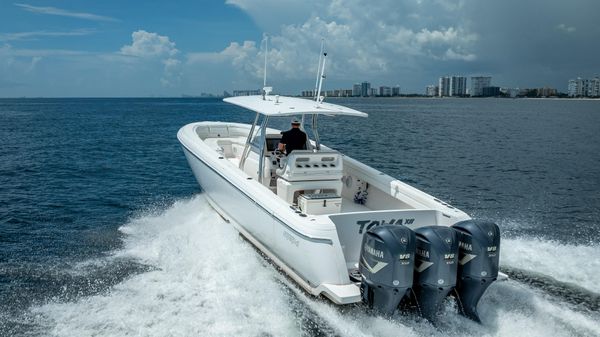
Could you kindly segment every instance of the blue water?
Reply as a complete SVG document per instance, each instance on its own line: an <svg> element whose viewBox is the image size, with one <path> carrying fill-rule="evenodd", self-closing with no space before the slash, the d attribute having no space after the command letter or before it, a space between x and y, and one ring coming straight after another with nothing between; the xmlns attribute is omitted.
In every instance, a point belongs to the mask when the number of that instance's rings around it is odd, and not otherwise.
<svg viewBox="0 0 600 337"><path fill-rule="evenodd" d="M435 335L439 331L416 318L404 318L394 324L356 313L341 314L328 305L291 292L271 269L217 217L203 198L176 139L177 130L187 123L203 120L251 122L254 115L215 99L0 99L0 331L0 335L150 335L370 335ZM557 335L600 335L598 307L593 302L600 295L599 256L600 228L600 101L557 100L459 99L349 99L332 101L370 113L370 118L320 118L322 142L459 207L472 215L497 221L504 235L502 268L515 274L515 280L490 288L490 294L482 300L484 323L487 316L489 331L462 321L458 329L449 325L444 333L454 335L506 335L526 329ZM224 249L222 256L212 255L206 251ZM222 266L223 255L231 255Z"/></svg>

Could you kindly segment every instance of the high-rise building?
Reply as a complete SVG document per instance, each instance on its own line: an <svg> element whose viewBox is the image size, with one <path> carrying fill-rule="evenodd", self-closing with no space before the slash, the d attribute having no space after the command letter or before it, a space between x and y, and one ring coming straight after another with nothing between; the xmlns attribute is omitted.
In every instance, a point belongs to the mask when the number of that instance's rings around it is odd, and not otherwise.
<svg viewBox="0 0 600 337"><path fill-rule="evenodd" d="M440 97L453 96L466 96L467 92L466 77L462 76L445 76L439 78L439 89L438 94Z"/></svg>
<svg viewBox="0 0 600 337"><path fill-rule="evenodd" d="M395 96L400 96L400 86L398 85L392 88L392 96L397 97Z"/></svg>
<svg viewBox="0 0 600 337"><path fill-rule="evenodd" d="M445 97L450 96L450 77L446 76L439 78L438 93L439 97Z"/></svg>
<svg viewBox="0 0 600 337"><path fill-rule="evenodd" d="M568 83L568 92L567 92L569 97L575 97L577 96L578 80L574 79L570 79ZM578 79L580 79L579 77Z"/></svg>
<svg viewBox="0 0 600 337"><path fill-rule="evenodd" d="M600 97L600 77L595 77L591 79L583 79L579 77L577 79L573 79L569 80L568 87L568 97Z"/></svg>
<svg viewBox="0 0 600 337"><path fill-rule="evenodd" d="M361 84L357 83L353 85L352 92L352 96L355 97L361 96Z"/></svg>
<svg viewBox="0 0 600 337"><path fill-rule="evenodd" d="M388 97L392 96L392 91L390 87L384 86L380 86L379 89L379 96Z"/></svg>
<svg viewBox="0 0 600 337"><path fill-rule="evenodd" d="M450 96L466 96L467 92L467 81L466 77L462 76L452 76L450 80Z"/></svg>
<svg viewBox="0 0 600 337"><path fill-rule="evenodd" d="M362 97L366 97L371 96L371 86L370 82L366 82L366 81L361 83L361 95Z"/></svg>
<svg viewBox="0 0 600 337"><path fill-rule="evenodd" d="M483 96L483 89L487 87L491 87L491 77L487 76L474 76L476 77L471 77L471 87L470 96L474 97Z"/></svg>
<svg viewBox="0 0 600 337"><path fill-rule="evenodd" d="M594 78L590 79L588 85L588 97L600 97L600 80L599 76Z"/></svg>

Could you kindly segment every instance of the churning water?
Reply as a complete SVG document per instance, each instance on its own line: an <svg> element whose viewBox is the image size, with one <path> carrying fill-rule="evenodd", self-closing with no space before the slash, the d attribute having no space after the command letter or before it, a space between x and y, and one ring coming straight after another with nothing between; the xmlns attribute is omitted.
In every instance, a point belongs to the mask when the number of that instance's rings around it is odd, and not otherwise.
<svg viewBox="0 0 600 337"><path fill-rule="evenodd" d="M253 115L215 100L171 99L38 99L34 100L0 100L0 272L0 335L61 336L376 336L600 336L600 188L600 102L535 100L419 99L345 100L339 102L371 113L368 120L321 118L323 142L447 201L477 217L497 221L503 233L500 267L512 277L510 281L492 284L479 304L482 326L458 315L449 301L437 327L411 314L399 314L391 320L365 313L359 305L340 308L307 295L279 273L208 206L187 165L175 136L179 126L198 120L251 121Z"/></svg>

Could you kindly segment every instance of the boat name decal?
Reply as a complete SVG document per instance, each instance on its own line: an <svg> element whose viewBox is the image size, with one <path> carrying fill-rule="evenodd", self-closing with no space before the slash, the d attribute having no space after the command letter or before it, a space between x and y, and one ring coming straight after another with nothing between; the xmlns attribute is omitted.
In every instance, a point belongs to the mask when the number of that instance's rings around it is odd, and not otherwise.
<svg viewBox="0 0 600 337"><path fill-rule="evenodd" d="M286 231L283 232L283 237L292 244L296 246L297 248L299 245L299 241L295 238L289 233Z"/></svg>
<svg viewBox="0 0 600 337"><path fill-rule="evenodd" d="M465 250L472 251L472 245L471 243L467 243L462 241L459 241L459 248L461 248Z"/></svg>
<svg viewBox="0 0 600 337"><path fill-rule="evenodd" d="M355 223L360 226L359 229L359 234L363 234L364 232L369 230L374 227L384 225L403 225L401 224L408 225L413 224L415 220L414 218L409 218L405 219L391 219L390 221L380 220L382 221L376 220L360 220Z"/></svg>
<svg viewBox="0 0 600 337"><path fill-rule="evenodd" d="M372 255L379 258L384 258L384 252L380 250L375 249L375 248L368 245L364 245L364 251L371 255Z"/></svg>
<svg viewBox="0 0 600 337"><path fill-rule="evenodd" d="M420 256L425 258L429 258L430 256L429 251L423 249L417 248L416 249L416 254Z"/></svg>

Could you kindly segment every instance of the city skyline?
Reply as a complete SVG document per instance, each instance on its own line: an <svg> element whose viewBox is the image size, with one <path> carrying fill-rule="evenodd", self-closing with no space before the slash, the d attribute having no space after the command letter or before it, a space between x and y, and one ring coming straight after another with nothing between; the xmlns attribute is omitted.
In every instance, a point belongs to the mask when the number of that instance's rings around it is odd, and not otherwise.
<svg viewBox="0 0 600 337"><path fill-rule="evenodd" d="M466 77L481 75L491 76L505 87L553 87L566 93L568 80L579 77L592 78L600 73L597 57L600 47L593 43L600 34L596 13L600 12L600 3L581 0L566 3L558 1L544 2L544 6L523 2L484 3L473 0L424 2L389 0L369 5L356 1L326 3L312 0L300 3L270 0L183 1L176 3L157 1L145 6L111 0L95 3L78 0L0 4L0 97L35 97L176 96L201 92L218 93L235 88L256 88L262 85L264 55L263 36L269 35L268 83L281 93L297 93L314 83L320 43L323 38L328 53L326 88L339 88L359 78L393 87L398 83L406 93L422 93L425 87L444 74L461 74Z"/></svg>

